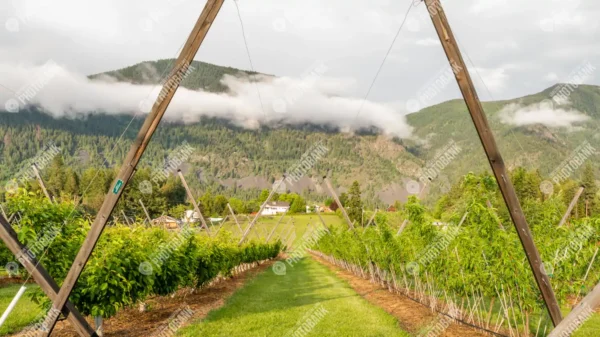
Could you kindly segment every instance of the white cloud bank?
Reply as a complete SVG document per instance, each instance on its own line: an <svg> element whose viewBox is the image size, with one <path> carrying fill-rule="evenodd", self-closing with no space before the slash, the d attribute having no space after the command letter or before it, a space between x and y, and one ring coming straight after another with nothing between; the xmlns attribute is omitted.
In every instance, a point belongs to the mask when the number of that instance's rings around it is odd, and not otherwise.
<svg viewBox="0 0 600 337"><path fill-rule="evenodd" d="M503 123L518 126L524 126L537 124L541 124L546 126L555 128L562 127L570 128L576 123L582 122L588 120L588 116L574 109L565 110L564 108L555 107L551 101L544 101L539 103L526 106L518 104L509 104L502 109L499 114L500 119Z"/></svg>
<svg viewBox="0 0 600 337"><path fill-rule="evenodd" d="M240 126L248 128L255 128L261 125L296 125L308 123L333 126L345 131L351 131L363 128L376 127L386 135L404 138L410 137L412 128L406 121L405 116L390 104L382 104L346 96L355 83L350 79L309 76L303 78L273 77L262 77L260 82L251 82L247 79L225 75L221 82L230 89L225 93L213 93L182 88L178 90L165 115L165 119L190 123L199 121L202 116L225 118ZM154 102L161 88L157 86L132 84L109 79L90 80L84 75L72 72L58 65L32 66L0 64L0 71L3 75L2 84L16 92L0 89L0 109L14 112L28 105L38 105L47 113L56 117L75 117L94 113L121 114L139 113L145 102ZM262 99L264 112L258 98L258 91ZM34 95L22 95L28 91Z"/></svg>

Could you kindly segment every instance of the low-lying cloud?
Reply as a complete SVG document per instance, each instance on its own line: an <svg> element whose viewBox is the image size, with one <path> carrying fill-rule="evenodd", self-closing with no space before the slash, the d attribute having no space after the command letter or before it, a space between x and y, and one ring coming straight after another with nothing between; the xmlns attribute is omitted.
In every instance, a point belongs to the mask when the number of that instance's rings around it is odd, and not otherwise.
<svg viewBox="0 0 600 337"><path fill-rule="evenodd" d="M348 96L355 83L352 79L324 77L291 78L259 76L253 82L248 78L225 75L220 82L230 90L224 93L215 93L179 88L165 115L165 119L190 123L198 122L202 116L224 118L237 125L254 129L262 125L296 125L308 123L332 126L349 132L363 128L376 127L386 135L409 138L413 129L406 121L404 114L389 104L378 103ZM0 71L3 75L2 84L12 91L0 87L0 109L15 112L29 105L36 105L52 116L74 118L96 113L113 114L145 114L148 106L158 97L161 87L118 82L111 78L91 80L84 75L73 72L54 64L35 66L0 64ZM262 97L262 107L258 96Z"/></svg>
<svg viewBox="0 0 600 337"><path fill-rule="evenodd" d="M518 126L524 126L538 124L555 128L561 127L570 128L574 126L574 124L588 120L588 116L574 109L566 109L562 107L555 107L550 100L526 106L518 104L509 104L502 109L499 114L500 119L503 123Z"/></svg>

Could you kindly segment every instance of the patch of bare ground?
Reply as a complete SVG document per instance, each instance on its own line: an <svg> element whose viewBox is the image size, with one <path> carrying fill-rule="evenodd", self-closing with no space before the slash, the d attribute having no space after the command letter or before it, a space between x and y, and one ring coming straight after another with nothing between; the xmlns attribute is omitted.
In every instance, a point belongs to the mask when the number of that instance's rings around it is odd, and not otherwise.
<svg viewBox="0 0 600 337"><path fill-rule="evenodd" d="M379 284L371 282L355 275L349 271L339 268L322 258L312 255L315 260L330 268L338 277L348 282L351 287L360 295L371 303L383 309L390 314L397 318L402 329L412 334L418 334L420 330L428 326L433 325L442 320L438 319L438 314L421 304L414 301L403 295L391 292ZM450 323L440 336L449 337L465 337L490 336L468 326L456 323Z"/></svg>
<svg viewBox="0 0 600 337"><path fill-rule="evenodd" d="M168 323L172 314L188 307L193 311L193 316L185 323L191 323L196 320L205 318L209 312L223 306L229 297L257 275L271 266L275 260L264 262L253 268L241 272L229 278L222 279L207 286L193 291L188 288L179 290L173 296L152 297L145 301L147 310L141 313L138 308L127 308L118 312L116 316L104 321L104 337L110 337L124 336L131 337L145 337L150 336ZM79 337L68 321L59 321L51 336L68 337ZM88 321L93 328L93 318L87 317ZM22 336L24 334L17 334L13 337Z"/></svg>

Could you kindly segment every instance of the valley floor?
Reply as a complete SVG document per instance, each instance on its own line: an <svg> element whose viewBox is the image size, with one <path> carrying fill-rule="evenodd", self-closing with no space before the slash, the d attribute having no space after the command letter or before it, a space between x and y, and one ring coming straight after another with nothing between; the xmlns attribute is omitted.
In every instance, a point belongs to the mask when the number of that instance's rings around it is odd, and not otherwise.
<svg viewBox="0 0 600 337"><path fill-rule="evenodd" d="M177 336L328 336L411 336L400 328L398 321L382 309L370 303L353 290L347 282L339 278L327 267L310 258L306 258L291 266L283 268L281 263L259 275L229 299L224 307L210 313L205 320L193 323L181 330Z"/></svg>
<svg viewBox="0 0 600 337"><path fill-rule="evenodd" d="M305 257L292 266L280 262L270 261L192 293L187 288L178 292L173 296L154 297L146 302L147 312L139 312L137 307L120 311L116 316L104 322L106 337L127 336L135 337L150 336L160 336L160 328L171 326L166 335L183 337L200 336L262 336L304 337L309 336L417 336L441 321L437 315L425 307L401 295L391 293L386 289L316 257ZM40 314L37 306L25 295L0 334L17 330L32 322ZM463 325L448 323L438 337L466 337L483 336L483 334ZM600 315L596 315L573 336L598 336ZM4 309L21 284L4 285L0 295L0 309ZM53 336L77 337L75 331L65 322L59 322ZM37 287L33 284L29 286L32 290Z"/></svg>

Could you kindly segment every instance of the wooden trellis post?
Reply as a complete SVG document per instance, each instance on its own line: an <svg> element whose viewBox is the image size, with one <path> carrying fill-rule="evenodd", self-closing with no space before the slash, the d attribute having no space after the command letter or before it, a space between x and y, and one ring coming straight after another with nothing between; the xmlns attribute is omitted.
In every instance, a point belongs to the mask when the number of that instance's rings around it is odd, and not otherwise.
<svg viewBox="0 0 600 337"><path fill-rule="evenodd" d="M346 211L339 198L327 176L326 175L323 179L330 194L338 205L341 210L344 217L349 227L349 229L353 230L354 228L353 222L350 219Z"/></svg>
<svg viewBox="0 0 600 337"><path fill-rule="evenodd" d="M548 337L556 337L569 336L573 333L590 317L594 314L594 310L600 305L600 283L596 285L593 291L588 294L551 332Z"/></svg>
<svg viewBox="0 0 600 337"><path fill-rule="evenodd" d="M532 271L545 303L555 326L559 324L562 319L562 315L548 276L542 272L542 260L533 240L531 231L523 214L520 204L491 130L465 63L446 17L445 13L439 0L424 0L436 31L450 64L454 71L455 77L462 94L499 187L527 257Z"/></svg>
<svg viewBox="0 0 600 337"><path fill-rule="evenodd" d="M240 232L240 234L244 235L243 234L243 231L232 208L228 202L227 206Z"/></svg>
<svg viewBox="0 0 600 337"><path fill-rule="evenodd" d="M58 294L55 299L52 307L56 310L62 310L65 306L70 295L101 235L123 191L132 177L137 166L165 112L199 48L208 32L222 5L225 0L207 0L206 4L176 62L174 70L168 77L158 97L140 130L109 192L106 197L76 258L68 273ZM48 331L42 333L42 336L50 336L58 317L50 317Z"/></svg>
<svg viewBox="0 0 600 337"><path fill-rule="evenodd" d="M53 200L49 194L46 187L44 182L35 164L32 164L32 168L40 186L43 192L50 202L53 202Z"/></svg>
<svg viewBox="0 0 600 337"><path fill-rule="evenodd" d="M316 208L316 212L325 230L326 230L329 234L330 232L326 224L326 223L321 215L318 205Z"/></svg>
<svg viewBox="0 0 600 337"><path fill-rule="evenodd" d="M59 286L40 263L36 259L31 257L28 253L28 249L18 241L17 234L13 229L4 216L0 215L0 236L10 251L14 254L17 259L31 275L35 281L50 300L55 300L59 291ZM96 336L93 328L89 325L85 319L74 306L72 303L67 301L65 306L61 312L73 326L80 336Z"/></svg>
<svg viewBox="0 0 600 337"><path fill-rule="evenodd" d="M197 212L200 218L202 226L206 231L210 238L211 234L210 230L202 213L200 210L198 205L180 169L177 172L179 177L181 180L183 185L186 190L188 198L192 204L194 208L195 212Z"/></svg>
<svg viewBox="0 0 600 337"><path fill-rule="evenodd" d="M286 213L284 213L277 223L276 225L267 237L265 242L268 243L274 233L280 224L284 217ZM291 218L290 218L284 227L288 225L291 220Z"/></svg>
<svg viewBox="0 0 600 337"><path fill-rule="evenodd" d="M409 221L409 220L410 219L406 218L401 225L396 235L400 235L402 233Z"/></svg>
<svg viewBox="0 0 600 337"><path fill-rule="evenodd" d="M152 224L152 220L142 200L140 199L139 198L139 202L142 207L143 210L148 221L148 226L151 226Z"/></svg>
<svg viewBox="0 0 600 337"><path fill-rule="evenodd" d="M363 234L366 230L366 228L370 226L373 221L375 217L378 212L378 209L376 209L368 221L366 225L363 229ZM377 224L376 225L377 227Z"/></svg>
<svg viewBox="0 0 600 337"><path fill-rule="evenodd" d="M558 226L559 227L563 226L570 216L571 213L573 209L577 203L580 197L584 190L584 187L580 187L576 193L563 217L560 222Z"/></svg>
<svg viewBox="0 0 600 337"><path fill-rule="evenodd" d="M285 179L285 175L276 185L271 191L268 196L264 203L261 206L258 212L254 218L252 220L243 235L239 243L240 246L245 240L250 231L262 213L262 212L275 193L276 191L283 182Z"/></svg>

